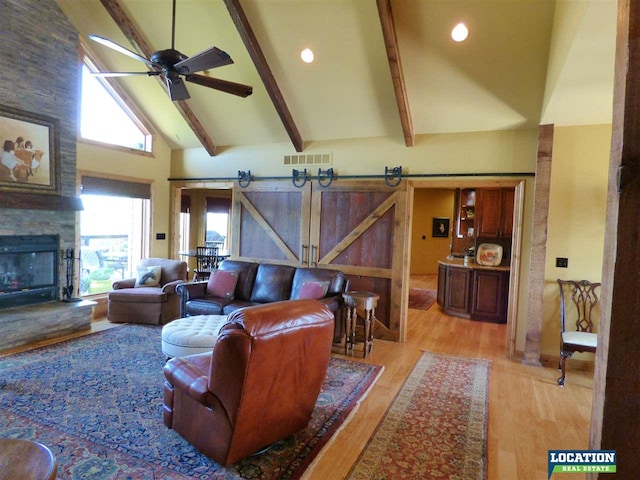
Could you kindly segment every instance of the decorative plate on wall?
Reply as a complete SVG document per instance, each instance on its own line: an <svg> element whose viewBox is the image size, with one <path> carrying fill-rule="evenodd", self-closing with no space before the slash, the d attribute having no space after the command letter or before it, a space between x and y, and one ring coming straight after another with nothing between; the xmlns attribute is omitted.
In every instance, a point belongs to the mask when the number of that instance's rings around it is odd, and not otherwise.
<svg viewBox="0 0 640 480"><path fill-rule="evenodd" d="M483 243L479 245L476 254L476 262L481 265L488 266L497 266L501 264L503 253L503 247L497 244Z"/></svg>

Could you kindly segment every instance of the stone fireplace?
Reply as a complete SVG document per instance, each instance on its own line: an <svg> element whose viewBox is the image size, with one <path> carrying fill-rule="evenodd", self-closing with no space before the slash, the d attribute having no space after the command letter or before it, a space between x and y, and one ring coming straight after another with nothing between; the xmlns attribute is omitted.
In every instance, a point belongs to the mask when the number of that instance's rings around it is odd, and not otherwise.
<svg viewBox="0 0 640 480"><path fill-rule="evenodd" d="M62 286L66 284L66 264L61 259L61 245L71 245L62 234L72 232L75 236L75 222L59 225L47 223L39 226L49 233L42 235L0 235L0 351L30 343L90 329L95 302L90 301L68 302L60 301ZM46 219L45 212L22 210L23 218L32 214ZM75 216L75 212L63 212L59 217L64 217L70 214ZM0 214L6 214L8 210L0 210ZM73 229L64 228L73 226Z"/></svg>
<svg viewBox="0 0 640 480"><path fill-rule="evenodd" d="M93 302L64 303L60 301L63 284L66 280L66 265L59 260L59 251L76 248L77 211L81 205L77 198L76 177L76 158L79 72L78 63L78 33L54 0L5 0L0 3L0 18L6 19L0 32L0 37L5 63L9 65L21 65L21 69L3 69L0 73L0 105L53 118L59 122L58 150L56 154L59 167L56 192L49 194L26 191L14 191L0 185L0 236L16 236L24 238L45 236L57 238L53 276L54 284L47 287L47 301L28 305L24 304L0 309L0 350L42 339L90 328ZM4 275L5 288L15 293L15 282L29 281L16 278L10 264L4 271L0 268L0 277ZM44 262L48 254L39 259Z"/></svg>

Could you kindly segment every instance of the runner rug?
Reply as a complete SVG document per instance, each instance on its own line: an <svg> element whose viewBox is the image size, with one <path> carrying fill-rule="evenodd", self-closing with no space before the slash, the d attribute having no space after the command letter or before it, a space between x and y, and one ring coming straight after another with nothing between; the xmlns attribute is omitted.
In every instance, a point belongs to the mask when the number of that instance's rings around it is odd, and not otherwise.
<svg viewBox="0 0 640 480"><path fill-rule="evenodd" d="M423 289L415 288L410 288L409 293L409 297L408 308L413 309L424 310L428 310L432 306L436 299L436 292L432 290Z"/></svg>
<svg viewBox="0 0 640 480"><path fill-rule="evenodd" d="M229 468L224 468L201 454L176 433L165 426L162 420L163 373L164 357L161 351L161 326L126 325L32 351L0 358L0 437L34 440L50 447L58 462L58 479L104 480L109 479L254 479L297 479L366 393L383 368L347 360L331 359L328 374L307 429L278 443L267 453L241 462Z"/></svg>
<svg viewBox="0 0 640 480"><path fill-rule="evenodd" d="M426 480L431 479L486 479L486 459L489 361L424 352L382 420L350 473L349 480L416 479Z"/></svg>

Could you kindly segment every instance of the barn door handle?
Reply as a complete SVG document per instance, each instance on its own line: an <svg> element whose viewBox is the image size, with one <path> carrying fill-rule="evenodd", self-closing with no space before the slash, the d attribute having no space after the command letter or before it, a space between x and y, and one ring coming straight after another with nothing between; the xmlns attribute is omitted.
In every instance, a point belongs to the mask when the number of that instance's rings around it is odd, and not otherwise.
<svg viewBox="0 0 640 480"><path fill-rule="evenodd" d="M316 252L317 248L316 245L311 245L311 255L310 262L313 262L314 266L317 266L318 264L317 260L316 259Z"/></svg>
<svg viewBox="0 0 640 480"><path fill-rule="evenodd" d="M305 252L307 252L308 246L304 244L302 244L302 252L301 263L303 266L306 262L307 264L308 259L305 255Z"/></svg>

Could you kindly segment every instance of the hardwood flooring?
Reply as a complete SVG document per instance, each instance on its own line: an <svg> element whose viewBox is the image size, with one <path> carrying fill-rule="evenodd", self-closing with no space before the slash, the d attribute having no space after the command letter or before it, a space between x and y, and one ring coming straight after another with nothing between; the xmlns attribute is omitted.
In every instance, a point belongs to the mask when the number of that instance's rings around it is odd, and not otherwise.
<svg viewBox="0 0 640 480"><path fill-rule="evenodd" d="M378 340L374 342L373 353L363 361L384 365L384 371L352 419L335 438L307 479L319 480L345 478L423 350L488 359L492 361L489 394L488 447L488 480L522 480L547 479L547 455L549 449L588 449L588 444L593 382L592 373L572 369L567 375L567 384L563 389L557 386L558 371L554 368L532 367L505 358L506 326L462 319L445 315L435 303L428 311L408 310L408 341L402 344ZM437 276L411 276L411 286L436 290ZM571 479L582 480L585 476L572 473Z"/></svg>
<svg viewBox="0 0 640 480"><path fill-rule="evenodd" d="M375 340L372 353L363 362L384 365L384 371L351 419L332 440L304 477L311 480L344 479L351 468L419 357L424 350L489 359L491 363L489 395L488 443L488 480L522 480L547 479L547 453L549 449L587 449L593 391L592 373L571 368L571 360L567 364L567 385L562 389L555 384L559 372L554 368L532 367L504 358L506 326L462 319L445 315L435 303L428 311L408 310L408 341L404 343ZM436 289L436 276L411 276L411 287ZM93 330L108 328L113 325L104 320L93 323ZM53 342L47 341L2 353L13 353ZM571 480L584 480L584 476L572 473Z"/></svg>

